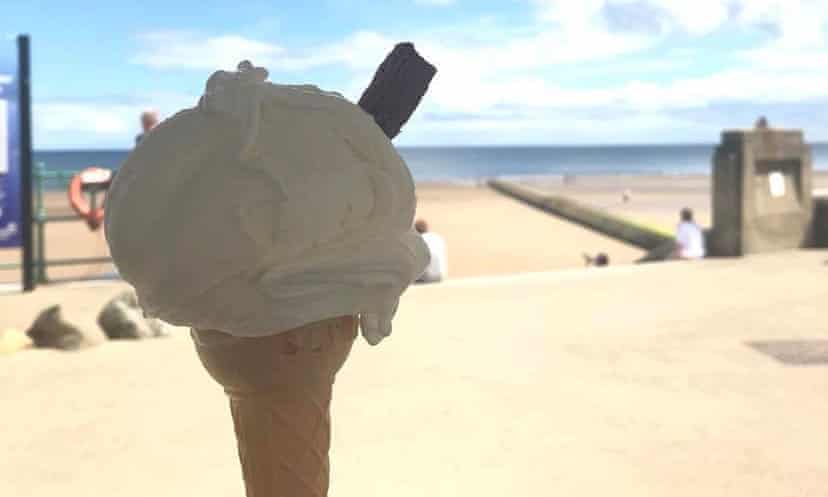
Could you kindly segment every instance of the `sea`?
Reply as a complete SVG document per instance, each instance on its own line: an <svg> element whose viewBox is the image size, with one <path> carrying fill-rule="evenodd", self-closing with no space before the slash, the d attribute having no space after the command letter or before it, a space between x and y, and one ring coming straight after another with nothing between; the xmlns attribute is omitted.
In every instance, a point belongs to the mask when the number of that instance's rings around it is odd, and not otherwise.
<svg viewBox="0 0 828 497"><path fill-rule="evenodd" d="M415 179L419 182L477 183L495 177L518 178L550 176L619 175L677 175L710 174L712 157L715 145L710 144L670 145L555 146L485 146L397 147ZM75 171L91 166L117 169L129 154L130 150L43 150L34 152L34 161L49 170ZM828 170L828 143L811 144L814 167L818 170ZM61 184L46 187L62 188Z"/></svg>

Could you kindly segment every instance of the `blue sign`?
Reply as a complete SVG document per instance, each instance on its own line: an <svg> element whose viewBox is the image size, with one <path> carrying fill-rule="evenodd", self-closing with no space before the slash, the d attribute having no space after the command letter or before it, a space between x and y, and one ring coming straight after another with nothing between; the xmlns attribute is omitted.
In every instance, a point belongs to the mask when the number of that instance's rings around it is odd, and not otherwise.
<svg viewBox="0 0 828 497"><path fill-rule="evenodd" d="M18 67L18 46L11 39L0 40L0 248L22 246L21 174L20 117Z"/></svg>

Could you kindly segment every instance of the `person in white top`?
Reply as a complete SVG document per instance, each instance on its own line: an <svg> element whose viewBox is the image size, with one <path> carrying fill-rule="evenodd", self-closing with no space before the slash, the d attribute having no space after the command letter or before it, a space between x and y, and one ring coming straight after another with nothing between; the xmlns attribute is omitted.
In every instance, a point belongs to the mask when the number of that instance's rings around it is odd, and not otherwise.
<svg viewBox="0 0 828 497"><path fill-rule="evenodd" d="M680 259L700 259L706 256L704 235L700 226L694 222L692 209L687 208L683 208L680 215L682 221L678 224L676 238L677 244L676 257Z"/></svg>
<svg viewBox="0 0 828 497"><path fill-rule="evenodd" d="M430 254L430 261L422 275L417 280L417 282L424 283L438 282L447 278L447 259L446 246L445 242L441 236L428 230L428 225L426 221L422 219L418 219L415 223L415 228L417 232L421 234L423 240L428 247Z"/></svg>

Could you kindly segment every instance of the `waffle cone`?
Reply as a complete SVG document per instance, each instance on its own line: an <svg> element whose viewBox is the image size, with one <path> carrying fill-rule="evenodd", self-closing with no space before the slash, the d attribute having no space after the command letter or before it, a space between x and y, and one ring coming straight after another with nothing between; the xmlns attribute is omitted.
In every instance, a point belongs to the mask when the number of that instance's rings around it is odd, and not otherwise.
<svg viewBox="0 0 828 497"><path fill-rule="evenodd" d="M193 336L200 359L210 375L223 386L230 399L230 405L245 484L247 497L322 497L327 495L329 481L330 407L334 379L347 357L357 333L357 323L355 317L347 316L315 323L283 333L259 338L240 338L212 330L193 330Z"/></svg>

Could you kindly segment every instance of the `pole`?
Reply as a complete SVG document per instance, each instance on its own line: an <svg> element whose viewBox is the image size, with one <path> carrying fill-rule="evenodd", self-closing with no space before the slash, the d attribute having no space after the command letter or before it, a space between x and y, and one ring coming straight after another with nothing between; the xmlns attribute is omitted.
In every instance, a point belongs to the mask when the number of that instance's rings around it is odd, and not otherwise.
<svg viewBox="0 0 828 497"><path fill-rule="evenodd" d="M32 198L32 147L31 124L31 89L30 66L30 41L28 35L19 35L18 40L18 61L20 125L20 132L21 154L20 158L22 191L21 192L21 201L22 225L21 230L23 247L22 256L23 289L25 293L35 289L34 268Z"/></svg>
<svg viewBox="0 0 828 497"><path fill-rule="evenodd" d="M43 183L44 167L42 163L34 164L33 178L35 199L35 209L34 214L37 227L37 232L36 241L37 253L36 257L37 263L37 271L36 280L37 284L44 284L49 281L46 274L45 251L45 232L46 214L43 199Z"/></svg>

